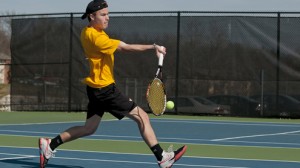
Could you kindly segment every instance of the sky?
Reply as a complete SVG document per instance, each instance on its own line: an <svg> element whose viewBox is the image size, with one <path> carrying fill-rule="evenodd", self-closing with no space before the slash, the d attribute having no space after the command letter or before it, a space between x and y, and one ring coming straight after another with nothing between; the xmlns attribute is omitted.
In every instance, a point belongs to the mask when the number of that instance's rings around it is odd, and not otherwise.
<svg viewBox="0 0 300 168"><path fill-rule="evenodd" d="M110 12L122 12L145 11L237 11L280 12L300 12L300 0L107 0L109 7ZM0 15L15 14L30 14L53 13L71 13L84 12L87 4L92 0L0 0Z"/></svg>

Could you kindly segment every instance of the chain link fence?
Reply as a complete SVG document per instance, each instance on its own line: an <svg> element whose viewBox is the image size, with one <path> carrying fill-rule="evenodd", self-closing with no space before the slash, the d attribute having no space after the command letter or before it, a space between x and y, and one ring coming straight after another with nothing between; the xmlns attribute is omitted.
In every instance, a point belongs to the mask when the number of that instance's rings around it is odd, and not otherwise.
<svg viewBox="0 0 300 168"><path fill-rule="evenodd" d="M127 43L141 43L150 44L155 43L166 46L167 54L164 65L164 81L166 86L168 98L175 101L175 110L169 113L206 113L200 110L205 108L208 113L223 114L215 109L206 109L205 103L194 101L200 98L204 98L212 101L228 111L227 115L238 116L300 116L300 87L299 83L300 75L299 56L300 13L287 13L257 12L253 13L239 12L158 12L111 12L109 26L106 32L113 38L120 39ZM10 97L9 108L14 111L86 111L87 99L85 92L85 85L80 82L88 73L89 68L80 43L80 33L82 28L88 24L86 20L81 20L79 13L61 14L24 15L0 16L1 23L0 35L8 38L10 50L6 51L1 49L4 54L11 56L11 63L2 64L10 67L9 73ZM154 52L150 51L145 53L115 53L115 77L119 88L146 110L148 109L145 97L145 93L148 83L153 77L157 67L157 60ZM191 103L182 103L189 100Z"/></svg>

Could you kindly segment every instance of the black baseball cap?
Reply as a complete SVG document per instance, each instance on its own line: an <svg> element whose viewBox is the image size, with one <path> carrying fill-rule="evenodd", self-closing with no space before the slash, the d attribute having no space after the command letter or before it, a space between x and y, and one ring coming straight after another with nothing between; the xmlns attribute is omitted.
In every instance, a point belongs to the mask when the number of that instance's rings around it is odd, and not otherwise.
<svg viewBox="0 0 300 168"><path fill-rule="evenodd" d="M89 14L93 13L104 8L107 8L108 6L107 2L104 0L94 0L92 1L88 4L85 12L82 16L82 17L80 18L85 19L88 15Z"/></svg>

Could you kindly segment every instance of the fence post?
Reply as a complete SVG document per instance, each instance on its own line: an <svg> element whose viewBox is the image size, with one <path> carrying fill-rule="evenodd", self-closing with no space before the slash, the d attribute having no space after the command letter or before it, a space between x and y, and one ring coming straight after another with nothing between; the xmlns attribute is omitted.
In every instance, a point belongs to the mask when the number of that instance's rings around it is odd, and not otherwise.
<svg viewBox="0 0 300 168"><path fill-rule="evenodd" d="M179 81L179 69L180 53L180 21L181 13L179 10L177 13L177 42L176 47L177 45L176 49L177 47L176 54L176 74L175 83L176 81L175 86L175 113L178 114L178 107L177 109L178 101L178 97Z"/></svg>
<svg viewBox="0 0 300 168"><path fill-rule="evenodd" d="M278 111L278 98L280 86L280 45L281 41L280 37L281 25L280 26L281 22L280 23L281 19L281 14L279 11L277 14L277 57L276 74L276 108Z"/></svg>
<svg viewBox="0 0 300 168"><path fill-rule="evenodd" d="M68 112L72 111L71 110L72 98L71 94L72 96L72 63L73 47L73 13L70 13L70 31L69 44L70 42L69 47L69 75L68 73L69 77L68 92Z"/></svg>
<svg viewBox="0 0 300 168"><path fill-rule="evenodd" d="M260 116L264 116L264 105L265 107L264 102L265 104L264 99L264 82L265 78L264 69L261 69L260 75L260 79L261 93L261 100L260 104L261 102Z"/></svg>

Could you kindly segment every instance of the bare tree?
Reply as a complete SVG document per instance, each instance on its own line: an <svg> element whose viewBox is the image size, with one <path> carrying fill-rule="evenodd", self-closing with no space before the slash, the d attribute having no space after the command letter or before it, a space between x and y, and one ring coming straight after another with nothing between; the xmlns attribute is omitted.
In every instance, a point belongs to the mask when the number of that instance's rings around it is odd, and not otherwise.
<svg viewBox="0 0 300 168"><path fill-rule="evenodd" d="M10 41L11 31L11 27L10 22L11 24L11 18L9 17L1 17L0 20L0 45L1 43L0 48L0 53L2 53L6 55L10 55Z"/></svg>

